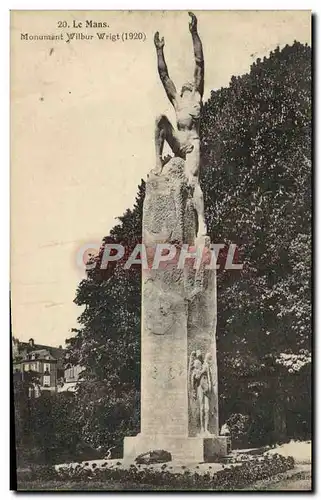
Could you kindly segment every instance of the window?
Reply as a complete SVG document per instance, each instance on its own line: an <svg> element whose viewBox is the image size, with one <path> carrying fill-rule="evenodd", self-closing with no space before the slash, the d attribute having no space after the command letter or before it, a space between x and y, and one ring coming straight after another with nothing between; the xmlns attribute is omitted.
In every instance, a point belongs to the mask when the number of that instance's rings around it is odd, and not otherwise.
<svg viewBox="0 0 321 500"><path fill-rule="evenodd" d="M68 380L73 380L75 377L75 367L73 366L69 366L65 371L65 378Z"/></svg>
<svg viewBox="0 0 321 500"><path fill-rule="evenodd" d="M43 383L44 387L50 387L50 375L44 375L43 379Z"/></svg>
<svg viewBox="0 0 321 500"><path fill-rule="evenodd" d="M24 367L24 371L29 371L29 364L25 364Z"/></svg>
<svg viewBox="0 0 321 500"><path fill-rule="evenodd" d="M44 371L49 371L50 373L50 364L46 363L44 363Z"/></svg>

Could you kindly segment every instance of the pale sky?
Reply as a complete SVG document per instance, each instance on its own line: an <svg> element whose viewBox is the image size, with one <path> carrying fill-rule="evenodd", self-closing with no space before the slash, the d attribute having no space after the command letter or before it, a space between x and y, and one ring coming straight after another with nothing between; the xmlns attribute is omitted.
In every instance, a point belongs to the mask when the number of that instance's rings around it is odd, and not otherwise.
<svg viewBox="0 0 321 500"><path fill-rule="evenodd" d="M140 182L154 165L154 120L157 114L166 113L174 124L174 115L158 77L153 36L157 29L165 39L165 55L170 75L177 87L191 78L193 71L193 55L187 12L169 11L165 12L23 11L13 13L11 23L11 204L11 271L13 336L25 341L33 337L36 343L59 345L70 335L70 329L76 326L81 309L73 304L77 286L84 274L77 265L79 250L88 243L99 244L117 222L116 218L132 205ZM232 75L241 75L249 71L251 63L259 57L266 56L279 45L292 44L294 40L311 43L311 19L309 11L196 11L205 57L205 101L211 90L228 85ZM94 35L94 40L54 41L20 41L20 33L39 34L58 34L62 32L74 32ZM105 41L96 39L96 32L108 33L141 32L146 34L146 41ZM87 20L108 22L110 28L63 29L56 27L59 20L71 25L73 20L83 22Z"/></svg>

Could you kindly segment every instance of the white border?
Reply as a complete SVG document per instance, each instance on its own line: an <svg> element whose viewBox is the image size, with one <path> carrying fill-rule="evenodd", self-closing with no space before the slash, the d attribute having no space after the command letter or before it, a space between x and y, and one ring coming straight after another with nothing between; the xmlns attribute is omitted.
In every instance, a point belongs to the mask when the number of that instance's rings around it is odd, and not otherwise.
<svg viewBox="0 0 321 500"><path fill-rule="evenodd" d="M50 1L45 3L40 0L25 1L19 0L8 2L4 0L0 7L0 45L2 66L1 89L1 147L2 163L0 189L1 217L1 227L4 240L0 248L1 273L2 273L0 302L1 312L0 316L2 339L2 355L1 369L2 391L1 398L3 403L1 415L1 453L0 472L1 476L0 485L1 498L10 498L9 485L9 381L10 368L9 361L8 308L9 247L8 242L9 226L9 82L9 10L138 10L259 10L312 10L316 15L320 9L320 2L316 0L308 2L290 0L248 1L225 0L220 2L199 0L195 2L184 2L180 0L164 0L150 7L150 2L144 1L113 0L108 2L101 0L93 0L89 2L72 0L67 1L61 0ZM317 228L321 215L317 195L320 191L320 175L315 175L315 228L314 239L316 244L315 255L319 255L320 244ZM319 81L320 51L317 52L315 62L317 69L315 77L317 83ZM314 120L318 121L320 108L317 96L315 96L315 111ZM316 315L315 320L315 348L317 348L317 335L319 331L319 321ZM315 129L314 146L316 150L320 138L317 126ZM321 310L320 296L317 296L315 311ZM316 271L316 287L320 282L320 266ZM318 33L315 28L313 44L318 45ZM316 486L318 486L318 477L319 467L315 467ZM320 373L317 372L316 385L320 388ZM317 155L315 150L315 174L318 168ZM316 368L318 364L316 352L314 361ZM320 449L319 438L315 449ZM316 403L320 392L316 391ZM66 496L73 498L74 493ZM282 496L282 492L274 497Z"/></svg>
<svg viewBox="0 0 321 500"><path fill-rule="evenodd" d="M185 2L182 0L164 0L157 4L143 1L117 0L109 0L108 2L101 0L93 0L90 2L79 0L69 0L67 3L62 0L52 1L47 2L44 9L44 3L39 0L26 1L24 0L17 0L11 2L8 8L12 9L35 10L127 10L187 10L191 9L196 10L287 10L317 10L318 1L314 0L309 2L290 0L251 1L227 0L219 2L215 2L206 0L200 0L196 2Z"/></svg>

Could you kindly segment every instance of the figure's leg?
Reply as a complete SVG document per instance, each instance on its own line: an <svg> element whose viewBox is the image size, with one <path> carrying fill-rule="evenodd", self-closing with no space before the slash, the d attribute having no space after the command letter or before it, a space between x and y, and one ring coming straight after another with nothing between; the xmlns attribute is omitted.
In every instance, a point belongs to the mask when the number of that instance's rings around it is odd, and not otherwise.
<svg viewBox="0 0 321 500"><path fill-rule="evenodd" d="M158 117L155 122L155 145L156 161L156 165L154 170L152 171L156 174L159 174L161 172L162 168L162 156L165 138L165 131L163 127L163 122L161 117Z"/></svg>
<svg viewBox="0 0 321 500"><path fill-rule="evenodd" d="M203 434L204 432L204 396L202 392L201 393L199 396L200 415L200 434Z"/></svg>
<svg viewBox="0 0 321 500"><path fill-rule="evenodd" d="M164 143L165 139L169 145L174 155L182 158L185 160L187 154L191 152L195 147L191 144L181 144L179 138L178 138L172 125L168 119L165 115L161 115L156 119L155 130L155 141L156 163L156 167L154 170L154 174L160 174L164 165L167 161L162 158Z"/></svg>
<svg viewBox="0 0 321 500"><path fill-rule="evenodd" d="M209 428L208 430L209 422L209 401L207 396L205 396L204 399L205 399L204 404L204 430L205 434L209 434Z"/></svg>
<svg viewBox="0 0 321 500"><path fill-rule="evenodd" d="M193 199L195 209L197 213L198 219L198 229L197 238L208 235L207 234L207 229L205 221L204 208L204 199L203 194L201 189L198 178L194 188Z"/></svg>
<svg viewBox="0 0 321 500"><path fill-rule="evenodd" d="M206 236L207 230L205 222L204 207L204 199L202 191L199 182L199 169L200 163L199 144L199 140L194 142L194 148L192 152L186 155L185 168L185 172L188 179L189 184L193 189L193 199L194 207L197 213L198 221L198 229L197 238L202 236Z"/></svg>
<svg viewBox="0 0 321 500"><path fill-rule="evenodd" d="M202 392L200 386L198 386L197 391L197 399L199 414L199 435L202 431L202 426L203 422L202 413Z"/></svg>
<svg viewBox="0 0 321 500"><path fill-rule="evenodd" d="M156 174L160 174L162 170L164 162L162 158L164 143L166 139L175 156L178 156L180 153L180 144L178 139L175 134L174 128L168 119L165 115L161 115L156 119L155 126L155 143L156 163L156 167L153 172Z"/></svg>

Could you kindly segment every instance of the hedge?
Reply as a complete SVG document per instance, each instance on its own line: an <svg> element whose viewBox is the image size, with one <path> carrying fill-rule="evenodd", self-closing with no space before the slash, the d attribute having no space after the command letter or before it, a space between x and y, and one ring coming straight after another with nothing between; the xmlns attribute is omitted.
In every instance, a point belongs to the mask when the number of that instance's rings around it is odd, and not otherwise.
<svg viewBox="0 0 321 500"><path fill-rule="evenodd" d="M163 464L161 470L132 464L128 469L124 469L110 465L106 462L99 467L95 463L91 466L78 464L75 468L71 466L61 468L57 471L53 468L45 467L26 473L19 477L20 481L50 480L79 482L86 481L91 483L105 481L113 481L135 484L149 484L153 486L167 486L174 489L206 489L229 490L241 489L256 481L269 478L279 473L292 469L294 465L294 458L286 457L276 454L259 457L249 457L248 461L235 465L223 466L221 470L212 473L210 469L204 473L199 473L182 466L182 472L173 472L169 470L170 465Z"/></svg>

